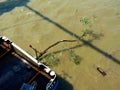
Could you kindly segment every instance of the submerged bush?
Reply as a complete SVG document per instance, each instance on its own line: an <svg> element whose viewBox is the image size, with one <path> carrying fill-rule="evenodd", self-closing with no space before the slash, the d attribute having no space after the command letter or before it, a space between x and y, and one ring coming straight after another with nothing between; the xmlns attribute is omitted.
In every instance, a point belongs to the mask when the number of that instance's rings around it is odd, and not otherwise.
<svg viewBox="0 0 120 90"><path fill-rule="evenodd" d="M44 64L51 66L58 66L58 65L60 62L59 58L53 53L49 53L51 54L46 55Z"/></svg>
<svg viewBox="0 0 120 90"><path fill-rule="evenodd" d="M87 17L81 17L80 20L81 24L83 25L81 38L83 39L84 38L87 36L93 37L91 38L93 39L100 39L101 35L102 36L104 35L102 33L98 34L100 33L95 33L95 29L94 31L93 26L94 25L97 18L97 16L93 15L94 16L90 19ZM88 37L88 39L89 39L89 38Z"/></svg>
<svg viewBox="0 0 120 90"><path fill-rule="evenodd" d="M86 25L90 23L90 21L88 17L82 17L81 16L80 21L83 25Z"/></svg>
<svg viewBox="0 0 120 90"><path fill-rule="evenodd" d="M74 50L70 49L69 51L71 60L77 65L79 65L81 60L80 56L77 55Z"/></svg>

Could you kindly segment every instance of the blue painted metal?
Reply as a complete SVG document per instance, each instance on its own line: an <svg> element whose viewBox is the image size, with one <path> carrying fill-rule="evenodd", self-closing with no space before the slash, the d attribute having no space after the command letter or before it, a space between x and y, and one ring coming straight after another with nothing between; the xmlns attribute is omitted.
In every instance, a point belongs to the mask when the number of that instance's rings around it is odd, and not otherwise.
<svg viewBox="0 0 120 90"><path fill-rule="evenodd" d="M23 83L22 88L21 86L20 90L36 90L33 88L35 87L29 84Z"/></svg>
<svg viewBox="0 0 120 90"><path fill-rule="evenodd" d="M52 89L52 90L56 90L58 86L59 83L58 80L57 80L53 88Z"/></svg>

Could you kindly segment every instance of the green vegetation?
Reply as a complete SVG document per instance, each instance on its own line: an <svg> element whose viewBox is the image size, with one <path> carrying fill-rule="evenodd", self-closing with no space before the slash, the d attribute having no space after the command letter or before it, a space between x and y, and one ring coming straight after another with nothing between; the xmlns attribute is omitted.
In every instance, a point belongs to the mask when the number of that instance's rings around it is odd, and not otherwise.
<svg viewBox="0 0 120 90"><path fill-rule="evenodd" d="M95 16L94 16L90 19L87 17L82 17L80 18L80 22L82 25L82 32L81 39L93 40L100 37L102 34L96 34L94 30L93 29L93 25L95 22L97 17ZM41 56L40 56L38 60L43 62L45 64L49 66L57 66L60 62L60 61L56 54L52 53L48 53L50 54L45 54ZM70 60L72 61L77 65L79 65L81 61L81 57L76 54L75 51L76 50L70 49L67 51L69 52ZM44 50L47 50L52 47L56 45L61 42L67 41L72 42L77 41L75 40L70 41L68 40L62 40L60 41L59 41L51 45L46 49ZM93 36L92 37L92 38L89 37Z"/></svg>
<svg viewBox="0 0 120 90"><path fill-rule="evenodd" d="M96 31L93 29L93 24L94 26L96 19L97 21L97 16L94 15L90 20L88 17L82 17L80 18L80 22L83 26L82 25L83 29L82 27L82 33L81 37L82 39L88 36L90 36L87 38L89 39L89 37L93 37L91 38L94 39L99 39L101 38L99 37L104 35L100 33L99 34L94 32Z"/></svg>
<svg viewBox="0 0 120 90"><path fill-rule="evenodd" d="M60 61L56 54L52 53L47 54L44 58L45 60L43 63L50 66L57 66L60 62Z"/></svg>
<svg viewBox="0 0 120 90"><path fill-rule="evenodd" d="M83 25L82 32L83 33L81 37L82 38L88 35L92 35L94 32L93 28L92 30L93 23L94 22L87 17L82 17L81 16L80 21L82 24ZM94 16L94 18L95 18L95 17Z"/></svg>
<svg viewBox="0 0 120 90"><path fill-rule="evenodd" d="M56 54L52 53L51 53L44 55L38 59L40 61L49 66L58 66L60 63L60 61ZM70 58L71 62L72 61L77 65L79 65L81 61L80 55L79 57L75 52L75 50L71 49L69 50L68 50Z"/></svg>
<svg viewBox="0 0 120 90"><path fill-rule="evenodd" d="M90 21L88 17L82 17L81 19L80 17L80 22L84 25L86 25L90 23Z"/></svg>
<svg viewBox="0 0 120 90"><path fill-rule="evenodd" d="M77 55L73 49L70 49L69 52L71 60L77 65L79 65L81 60L80 56Z"/></svg>

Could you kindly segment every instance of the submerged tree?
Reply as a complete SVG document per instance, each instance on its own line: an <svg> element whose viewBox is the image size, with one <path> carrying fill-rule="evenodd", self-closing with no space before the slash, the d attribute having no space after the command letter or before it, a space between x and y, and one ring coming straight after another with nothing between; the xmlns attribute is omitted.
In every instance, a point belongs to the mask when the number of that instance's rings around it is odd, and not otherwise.
<svg viewBox="0 0 120 90"><path fill-rule="evenodd" d="M31 48L35 51L36 55L36 59L40 61L41 63L41 61L46 64L50 66L55 66L59 64L60 62L59 58L57 57L55 53L53 53L45 54L49 51L48 50L57 45L60 43L65 42L78 42L78 40L62 40L58 41L54 43L49 46L44 50L41 52L38 51L30 45ZM99 34L95 33L94 28L93 30L93 25L96 20L96 16L93 16L92 19L90 19L87 17L81 17L80 20L81 24L83 25L81 39L85 39L86 37L91 36L94 38L92 39L97 39L101 36L103 35L101 34ZM68 49L71 60L77 65L79 65L81 60L81 57L75 53L76 52L72 49Z"/></svg>
<svg viewBox="0 0 120 90"><path fill-rule="evenodd" d="M97 18L98 17L94 15L90 20L88 17L81 17L80 19L80 23L83 25L81 38L83 39L84 38L88 36L90 36L94 39L100 39L101 35L102 36L104 35L100 33L96 33L94 29L93 30L93 25L94 25Z"/></svg>

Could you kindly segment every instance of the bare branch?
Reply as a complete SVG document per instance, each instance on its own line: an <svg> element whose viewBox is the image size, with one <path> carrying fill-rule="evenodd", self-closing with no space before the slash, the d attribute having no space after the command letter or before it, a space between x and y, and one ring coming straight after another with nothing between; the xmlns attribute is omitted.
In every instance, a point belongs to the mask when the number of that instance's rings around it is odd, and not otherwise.
<svg viewBox="0 0 120 90"><path fill-rule="evenodd" d="M61 40L59 41L58 41L51 45L46 48L46 49L42 51L41 56L46 53L49 49L59 44L59 43L66 42L75 42L79 40Z"/></svg>

